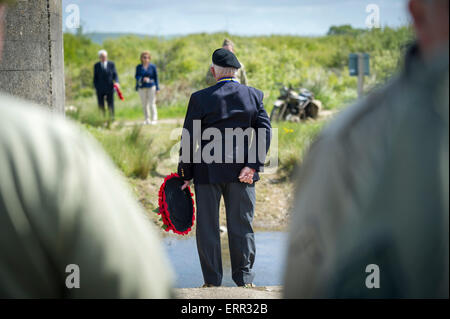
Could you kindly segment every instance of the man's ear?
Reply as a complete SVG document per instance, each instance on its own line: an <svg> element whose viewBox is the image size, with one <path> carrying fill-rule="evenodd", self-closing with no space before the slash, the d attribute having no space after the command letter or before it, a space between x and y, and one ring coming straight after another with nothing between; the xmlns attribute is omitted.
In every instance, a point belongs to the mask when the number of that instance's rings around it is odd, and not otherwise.
<svg viewBox="0 0 450 319"><path fill-rule="evenodd" d="M414 26L417 28L422 28L426 21L426 18L425 9L422 1L418 0L410 0L408 4L408 8L411 15L413 19Z"/></svg>
<svg viewBox="0 0 450 319"><path fill-rule="evenodd" d="M426 46L429 42L429 35L426 6L421 0L410 0L408 5L409 11L413 20L413 23L415 30L416 35L419 41L422 46Z"/></svg>

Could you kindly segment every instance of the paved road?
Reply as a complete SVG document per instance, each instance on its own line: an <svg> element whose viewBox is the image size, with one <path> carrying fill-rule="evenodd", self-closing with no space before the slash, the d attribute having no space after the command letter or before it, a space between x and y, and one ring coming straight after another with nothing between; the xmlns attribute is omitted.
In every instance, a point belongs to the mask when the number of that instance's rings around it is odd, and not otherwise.
<svg viewBox="0 0 450 319"><path fill-rule="evenodd" d="M181 288L175 289L175 295L177 299L281 299L282 295L282 286L268 286L266 287L247 288L235 287L225 287L203 288Z"/></svg>

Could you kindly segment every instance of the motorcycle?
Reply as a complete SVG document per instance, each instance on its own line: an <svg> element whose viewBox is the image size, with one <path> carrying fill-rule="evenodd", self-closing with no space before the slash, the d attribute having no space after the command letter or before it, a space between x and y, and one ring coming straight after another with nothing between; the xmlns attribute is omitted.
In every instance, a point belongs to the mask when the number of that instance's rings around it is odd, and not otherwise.
<svg viewBox="0 0 450 319"><path fill-rule="evenodd" d="M313 93L303 87L298 93L290 87L288 88L284 86L280 90L280 95L274 104L270 117L271 121L298 121L310 118L316 119L319 115L319 112L321 108L321 103L319 100L315 100Z"/></svg>

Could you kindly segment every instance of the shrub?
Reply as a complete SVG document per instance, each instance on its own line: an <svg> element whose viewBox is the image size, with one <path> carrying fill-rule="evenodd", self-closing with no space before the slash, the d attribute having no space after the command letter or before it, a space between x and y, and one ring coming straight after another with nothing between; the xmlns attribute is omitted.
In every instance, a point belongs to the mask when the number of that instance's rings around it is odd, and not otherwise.
<svg viewBox="0 0 450 319"><path fill-rule="evenodd" d="M278 93L277 83L296 86L302 85L315 92L318 98L322 99L325 108L339 108L352 97L356 97L356 80L348 75L348 54L352 52L366 52L370 54L372 76L367 79L367 88L372 88L385 82L387 78L397 71L404 47L411 41L413 32L409 27L366 30L353 29L348 26L330 27L329 35L320 37L278 36L261 36L253 37L231 36L225 33L206 34L204 33L166 39L150 37L124 36L105 40L103 46L109 53L110 59L116 62L122 89L126 99L123 107L137 108L141 105L136 91L134 75L141 51L150 50L153 62L158 66L161 91L158 95L158 107L186 106L190 94L205 87L205 75L210 64L212 51L220 46L225 37L231 37L236 45L236 54L246 67L250 85L264 91L266 99L265 105L272 105ZM85 35L64 34L66 85L67 98L70 104L77 105L76 101L83 101L90 94L94 94L92 83L93 64L97 61L97 53L101 46L90 41Z"/></svg>

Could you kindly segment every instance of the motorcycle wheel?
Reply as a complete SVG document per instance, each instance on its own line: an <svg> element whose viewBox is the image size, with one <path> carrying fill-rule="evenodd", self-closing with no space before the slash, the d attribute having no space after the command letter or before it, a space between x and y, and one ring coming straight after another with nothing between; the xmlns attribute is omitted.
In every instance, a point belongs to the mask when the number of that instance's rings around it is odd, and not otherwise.
<svg viewBox="0 0 450 319"><path fill-rule="evenodd" d="M314 119L315 119L318 117L319 113L319 107L315 104L311 102L306 106L305 111L305 113L306 117L310 117Z"/></svg>
<svg viewBox="0 0 450 319"><path fill-rule="evenodd" d="M279 121L278 120L280 109L279 107L274 107L271 112L270 116L270 120L271 122L275 121Z"/></svg>

